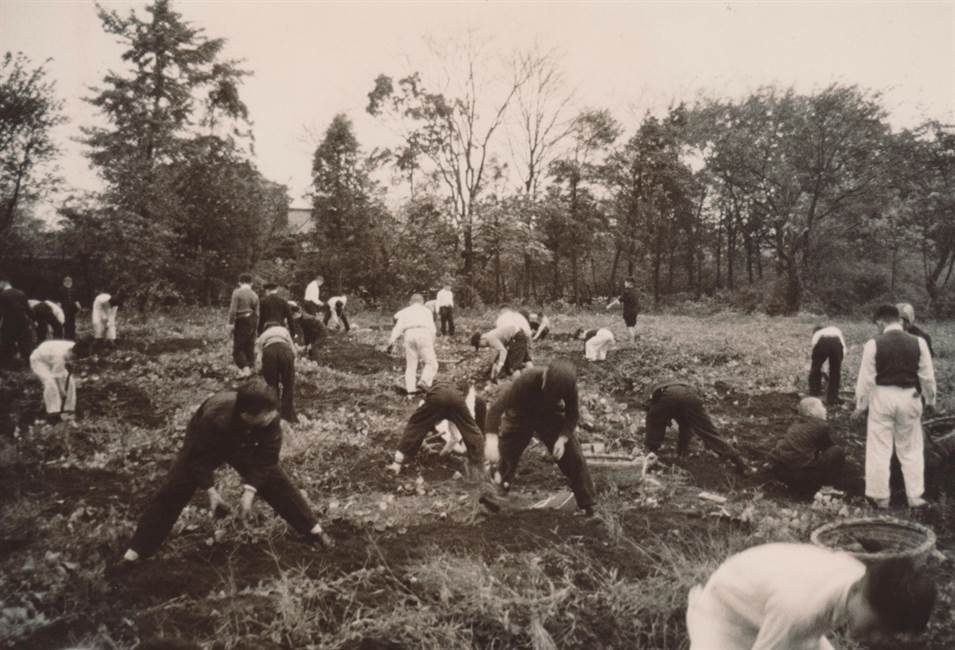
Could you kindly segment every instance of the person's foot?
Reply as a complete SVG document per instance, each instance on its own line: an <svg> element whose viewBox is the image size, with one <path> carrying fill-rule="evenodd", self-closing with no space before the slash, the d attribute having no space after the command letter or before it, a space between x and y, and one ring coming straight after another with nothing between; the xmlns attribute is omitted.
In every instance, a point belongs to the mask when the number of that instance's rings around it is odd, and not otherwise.
<svg viewBox="0 0 955 650"><path fill-rule="evenodd" d="M928 502L924 499L920 497L910 498L909 497L908 502L909 507L914 509L918 508L922 508L928 505Z"/></svg>
<svg viewBox="0 0 955 650"><path fill-rule="evenodd" d="M595 513L593 506L586 506L588 507L581 508L575 511L575 515L585 517L593 517Z"/></svg>
<svg viewBox="0 0 955 650"><path fill-rule="evenodd" d="M875 498L869 498L875 508L879 509L886 510L890 508L890 498L879 499Z"/></svg>
<svg viewBox="0 0 955 650"><path fill-rule="evenodd" d="M334 541L325 531L319 531L315 532L309 532L306 536L306 540L308 543L324 549L332 549L335 545Z"/></svg>

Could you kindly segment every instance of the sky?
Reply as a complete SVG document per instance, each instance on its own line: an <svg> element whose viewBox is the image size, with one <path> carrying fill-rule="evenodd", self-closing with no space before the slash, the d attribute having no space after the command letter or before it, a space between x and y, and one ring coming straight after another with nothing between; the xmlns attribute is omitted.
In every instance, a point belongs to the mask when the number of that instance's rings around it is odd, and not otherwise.
<svg viewBox="0 0 955 650"><path fill-rule="evenodd" d="M955 123L955 0L936 2L444 2L392 2L228 1L182 0L174 5L188 21L204 28L209 36L227 38L225 56L240 59L253 74L240 90L253 118L257 166L268 178L289 185L294 205L305 205L315 135L322 132L336 113L345 112L353 119L359 141L367 148L387 144L391 134L363 110L377 74L401 75L427 60L425 40L476 29L500 53L535 42L559 52L565 74L580 106L609 109L632 132L646 111L661 112L671 103L703 96L740 97L766 83L809 92L839 81L882 92L894 128L912 127L929 117ZM97 190L101 185L83 154L79 127L95 122L96 112L83 100L109 69L121 69L120 48L100 27L94 3L82 1L0 0L0 50L22 51L37 62L52 58L48 65L70 120L55 133L63 151L59 163L66 190ZM125 12L144 3L107 1L104 6Z"/></svg>

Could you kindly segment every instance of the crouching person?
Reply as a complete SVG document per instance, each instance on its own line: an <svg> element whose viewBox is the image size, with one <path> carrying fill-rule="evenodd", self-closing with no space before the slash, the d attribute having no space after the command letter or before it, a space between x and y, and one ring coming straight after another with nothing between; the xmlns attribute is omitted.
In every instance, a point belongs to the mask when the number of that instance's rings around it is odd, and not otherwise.
<svg viewBox="0 0 955 650"><path fill-rule="evenodd" d="M198 409L188 425L183 447L158 492L153 496L142 515L124 560L133 561L153 555L168 535L179 515L197 489L208 490L211 512L218 513L228 509L213 484L213 472L222 464L231 465L242 477L246 485L241 501L242 516L249 515L255 496L260 496L293 528L304 535L308 541L327 547L333 542L324 532L302 495L292 484L278 463L282 440L280 421L274 394L262 381L253 380L244 384L236 391L223 391L208 398Z"/></svg>
<svg viewBox="0 0 955 650"><path fill-rule="evenodd" d="M496 320L495 328L483 334L476 332L471 337L471 344L477 352L484 346L496 351L496 355L490 371L490 379L494 382L533 366L530 350L532 331L529 323L523 315L508 308L503 308Z"/></svg>
<svg viewBox="0 0 955 650"><path fill-rule="evenodd" d="M811 499L824 484L832 485L838 478L845 463L845 451L834 442L825 407L819 398L807 397L799 402L799 417L777 443L771 455L774 475L800 496Z"/></svg>
<svg viewBox="0 0 955 650"><path fill-rule="evenodd" d="M76 342L61 340L52 340L41 343L30 355L30 368L43 384L43 397L47 418L51 420L68 420L73 418L76 405L76 380L72 373L72 362L74 357Z"/></svg>
<svg viewBox="0 0 955 650"><path fill-rule="evenodd" d="M489 462L498 463L502 490L507 492L515 475L520 458L534 435L547 447L565 476L575 497L578 509L592 515L595 497L595 488L578 440L574 434L579 418L578 394L576 380L576 368L568 361L558 360L546 367L532 368L521 373L493 403L488 409L485 454Z"/></svg>
<svg viewBox="0 0 955 650"><path fill-rule="evenodd" d="M754 547L730 557L711 576L705 586L694 586L689 593L687 624L691 650L810 649L833 650L825 635L845 625L852 637L862 640L876 635L923 631L935 604L936 588L926 570L918 568L911 559L889 559L866 565L849 554L806 544L773 543Z"/></svg>
<svg viewBox="0 0 955 650"><path fill-rule="evenodd" d="M38 344L43 342L49 337L55 339L63 339L65 314L58 304L49 301L28 300L35 326L36 341Z"/></svg>
<svg viewBox="0 0 955 650"><path fill-rule="evenodd" d="M592 361L602 361L606 359L608 353L615 341L614 335L609 329L605 328L585 330L579 328L574 335L576 339L585 341L585 359Z"/></svg>
<svg viewBox="0 0 955 650"><path fill-rule="evenodd" d="M448 421L450 439L441 454L449 453L460 436L467 451L469 477L476 478L484 475L484 426L487 408L484 400L477 396L475 387L468 383L456 386L448 382L439 382L427 388L423 402L411 416L400 439L393 463L387 468L396 474L400 473L404 463L417 454L427 434L443 421Z"/></svg>
<svg viewBox="0 0 955 650"><path fill-rule="evenodd" d="M265 323L265 328L256 341L255 346L256 358L263 377L270 388L274 391L281 406L281 417L289 422L298 422L294 406L295 362L295 351L293 339L288 329L274 322Z"/></svg>

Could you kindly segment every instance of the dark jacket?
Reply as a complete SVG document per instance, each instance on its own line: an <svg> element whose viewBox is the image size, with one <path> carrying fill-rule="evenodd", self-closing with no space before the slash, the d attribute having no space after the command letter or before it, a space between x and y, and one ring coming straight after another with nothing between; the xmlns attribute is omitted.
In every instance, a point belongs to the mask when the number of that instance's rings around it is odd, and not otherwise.
<svg viewBox="0 0 955 650"><path fill-rule="evenodd" d="M831 426L826 420L807 416L799 416L797 420L790 426L786 433L777 443L771 454L772 460L779 464L791 467L806 467L814 462L818 453L823 451L834 445Z"/></svg>
<svg viewBox="0 0 955 650"><path fill-rule="evenodd" d="M486 428L487 433L497 434L500 430L502 418L505 413L511 418L522 421L541 422L559 415L563 420L558 435L572 437L579 420L578 394L576 385L564 395L555 395L543 388L543 381L546 368L532 368L522 372L493 403L488 410Z"/></svg>
<svg viewBox="0 0 955 650"><path fill-rule="evenodd" d="M12 287L10 287L0 292L0 318L3 322L3 329L8 330L11 328L21 328L27 326L32 320L32 312L26 295L21 291Z"/></svg>
<svg viewBox="0 0 955 650"><path fill-rule="evenodd" d="M213 471L224 463L230 464L242 473L246 481L257 489L265 477L265 472L278 463L282 440L280 418L275 418L271 424L261 428L252 429L242 422L235 409L236 391L223 391L207 399L194 414L187 428L181 459L187 463L198 485L206 489L213 487Z"/></svg>
<svg viewBox="0 0 955 650"><path fill-rule="evenodd" d="M258 331L261 335L269 322L286 327L290 332L294 331L295 327L291 308L287 300L276 294L268 294L260 300L259 307L259 316Z"/></svg>
<svg viewBox="0 0 955 650"><path fill-rule="evenodd" d="M932 340L930 335L916 325L912 324L904 329L909 333L925 340L930 356L934 357L934 351L932 347Z"/></svg>

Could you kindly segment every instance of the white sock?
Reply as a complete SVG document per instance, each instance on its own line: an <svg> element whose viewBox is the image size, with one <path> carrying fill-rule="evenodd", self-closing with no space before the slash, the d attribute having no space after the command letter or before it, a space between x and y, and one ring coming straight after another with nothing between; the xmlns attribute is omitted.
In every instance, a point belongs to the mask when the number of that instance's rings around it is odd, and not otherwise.
<svg viewBox="0 0 955 650"><path fill-rule="evenodd" d="M124 560L133 562L138 560L140 557L138 553L132 549L127 549L123 557Z"/></svg>
<svg viewBox="0 0 955 650"><path fill-rule="evenodd" d="M320 524L315 524L315 526L310 530L310 534L316 535L320 534L324 531L320 525Z"/></svg>

